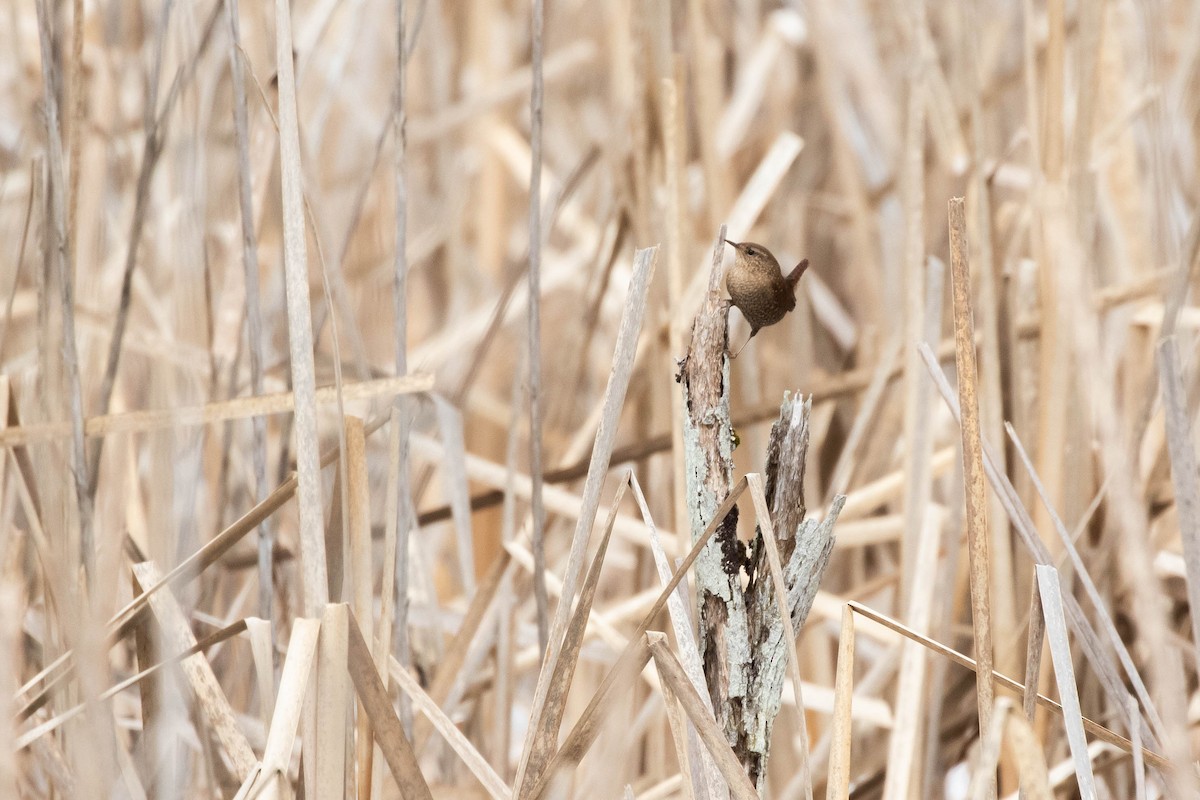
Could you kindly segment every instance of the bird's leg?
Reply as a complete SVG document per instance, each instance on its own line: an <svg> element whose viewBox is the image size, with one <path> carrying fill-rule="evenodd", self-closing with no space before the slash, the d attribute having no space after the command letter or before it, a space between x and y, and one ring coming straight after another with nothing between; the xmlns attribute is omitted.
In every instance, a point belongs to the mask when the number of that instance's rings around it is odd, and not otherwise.
<svg viewBox="0 0 1200 800"><path fill-rule="evenodd" d="M749 337L738 350L737 352L730 355L731 359L736 359L739 354L744 350L745 346L749 344L750 340L752 340L758 331L757 329L752 329Z"/></svg>

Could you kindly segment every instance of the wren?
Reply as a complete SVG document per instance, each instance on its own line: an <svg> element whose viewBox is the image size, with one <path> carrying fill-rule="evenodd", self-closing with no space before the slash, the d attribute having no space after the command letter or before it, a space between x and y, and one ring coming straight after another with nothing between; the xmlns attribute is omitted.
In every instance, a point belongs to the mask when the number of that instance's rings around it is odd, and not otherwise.
<svg viewBox="0 0 1200 800"><path fill-rule="evenodd" d="M734 262L725 279L730 298L730 304L738 308L751 327L750 337L731 357L735 358L761 328L775 324L796 307L795 289L808 264L807 258L801 261L785 277L776 258L762 245L751 242L736 243L725 239L726 243L737 250Z"/></svg>

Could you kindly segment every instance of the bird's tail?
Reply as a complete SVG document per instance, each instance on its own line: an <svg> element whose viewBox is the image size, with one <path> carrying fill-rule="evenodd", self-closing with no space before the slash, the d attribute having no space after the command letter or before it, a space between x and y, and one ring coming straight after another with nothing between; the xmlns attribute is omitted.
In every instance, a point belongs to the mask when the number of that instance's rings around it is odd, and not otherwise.
<svg viewBox="0 0 1200 800"><path fill-rule="evenodd" d="M787 281L790 286L794 287L798 282L808 267L809 263L808 259L802 259L796 266L787 277Z"/></svg>

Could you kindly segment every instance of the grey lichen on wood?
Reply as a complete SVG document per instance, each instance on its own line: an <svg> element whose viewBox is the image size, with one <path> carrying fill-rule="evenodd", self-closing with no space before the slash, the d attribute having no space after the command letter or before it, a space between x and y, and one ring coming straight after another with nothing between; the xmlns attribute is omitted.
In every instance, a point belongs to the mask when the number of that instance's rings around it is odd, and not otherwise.
<svg viewBox="0 0 1200 800"><path fill-rule="evenodd" d="M800 631L809 613L834 545L833 526L846 498L836 497L825 520L806 519L803 491L809 436L808 424L812 399L785 398L769 438L766 470L766 494L781 560L793 630ZM750 582L746 589L748 624L754 659L748 678L750 686L743 714L744 722L742 747L753 778L761 791L773 722L779 711L787 665L786 642L764 549L756 539L749 565Z"/></svg>
<svg viewBox="0 0 1200 800"><path fill-rule="evenodd" d="M748 551L737 537L737 508L727 516L715 540L696 562L700 650L716 719L761 794L764 788L772 724L779 711L787 660L784 632L762 544L757 539ZM727 305L721 298L724 227L717 238L707 294L694 323L690 345L679 371L685 406L683 437L688 514L694 540L701 534L732 487L734 434L729 413L729 359L727 349ZM811 401L785 397L768 443L765 489L788 588L787 597L794 629L799 631L809 612L833 547L833 527L845 498L837 497L824 521L806 520L803 496Z"/></svg>
<svg viewBox="0 0 1200 800"><path fill-rule="evenodd" d="M726 230L722 227L715 247L707 294L693 326L691 344L678 372L685 403L683 430L686 476L686 501L694 542L708 525L721 501L727 496L733 484L733 431L729 411L729 360L727 352L727 307L721 300L723 240ZM715 537L696 562L696 588L699 605L700 650L716 718L733 746L740 726L741 707L747 689L746 666L751 659L744 600L739 577L745 554L737 537L737 513L730 513Z"/></svg>

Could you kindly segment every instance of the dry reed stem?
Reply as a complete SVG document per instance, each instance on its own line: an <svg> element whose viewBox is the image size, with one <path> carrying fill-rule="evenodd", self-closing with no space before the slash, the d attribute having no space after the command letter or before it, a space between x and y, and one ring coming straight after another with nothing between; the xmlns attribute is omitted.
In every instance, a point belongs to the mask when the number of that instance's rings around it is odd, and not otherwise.
<svg viewBox="0 0 1200 800"><path fill-rule="evenodd" d="M1022 707L1027 721L1032 724L1035 719L1035 714L1045 631L1045 620L1036 580L1031 595L1028 623L1024 690ZM1132 726L1131 731L1139 731L1139 726Z"/></svg>
<svg viewBox="0 0 1200 800"><path fill-rule="evenodd" d="M604 413L596 435L581 507L569 554L563 594L556 608L532 706L531 720L539 720L544 712L547 695L562 645L562 639L579 575L586 546L599 504L599 497L615 438L618 420L630 379L646 301L646 294L658 257L658 248L641 249L635 256L634 274L618 334L613 361L613 367L605 394ZM529 790L542 765L528 763L534 751L533 742L539 726L535 724L530 727L515 783L523 794Z"/></svg>
<svg viewBox="0 0 1200 800"><path fill-rule="evenodd" d="M1184 560L1187 571L1187 593L1190 607L1200 609L1200 489L1194 479L1198 472L1191 425L1186 408L1186 391L1180 371L1175 335L1160 341L1157 350L1157 361L1167 437ZM1200 648L1200 614L1190 614L1194 648Z"/></svg>
<svg viewBox="0 0 1200 800"><path fill-rule="evenodd" d="M667 285L669 307L681 302L684 287L683 265L686 258L684 251L684 177L681 151L686 148L680 110L684 81L677 60L674 78L662 80L662 120L667 196ZM681 394L671 391L671 424L675 499L674 528L680 529L687 515L684 499L686 488L683 440L683 407ZM684 323L677 317L670 317L669 322L668 348L671 354L684 353Z"/></svg>
<svg viewBox="0 0 1200 800"><path fill-rule="evenodd" d="M681 787L684 800L694 800L696 793L693 782L699 777L692 764L693 758L689 751L694 735L694 727L687 721L679 699L670 688L670 682L662 679L660 673L660 684L662 689L664 708L677 761L680 767ZM702 694L700 699L703 706ZM681 776L688 776L686 780Z"/></svg>
<svg viewBox="0 0 1200 800"><path fill-rule="evenodd" d="M229 0L224 5L229 24L230 40L229 45L235 140L237 155L237 185L242 236L246 337L250 366L250 389L253 396L263 396L263 364L265 357L262 305L260 297L258 252L256 243L249 143L247 102L242 61L240 52L239 11L238 0ZM259 527L258 566L260 579L259 615L268 621L272 619L272 593L270 586L271 555L274 549L274 530L268 522ZM256 415L253 424L253 446L252 455L255 483L255 500L261 502L267 494L266 469L266 421Z"/></svg>
<svg viewBox="0 0 1200 800"><path fill-rule="evenodd" d="M888 762L894 766L889 770L885 783L885 796L904 797L912 792L912 782L916 779L919 748L917 732L923 725L922 707L926 689L926 654L914 644L904 643L902 649L894 712L895 722L889 741ZM917 539L918 543L906 615L910 625L916 629L930 629L937 583L935 576L939 561L937 551L941 541L943 514L928 506Z"/></svg>
<svg viewBox="0 0 1200 800"><path fill-rule="evenodd" d="M962 413L962 440L969 548L972 621L980 670L977 687L980 736L988 729L993 703L991 682L986 678L992 667L991 604L989 548L976 378L974 334L964 203L960 197L948 201L949 217L956 358L960 406Z"/></svg>
<svg viewBox="0 0 1200 800"><path fill-rule="evenodd" d="M668 599L667 606L672 625L679 659L689 679L704 703L708 713L712 713L712 703L693 627L692 616L686 608L689 597L685 580ZM688 790L702 794L702 790L692 786L692 782L703 783L707 796L715 800L728 790L710 753L701 747L693 727L688 727L689 740L684 752L694 755L697 762L694 767L700 775L689 774L689 781L685 781ZM639 510L650 531L650 547L660 582L665 584L670 581L672 571L662 546L645 497L635 473L630 472L630 481Z"/></svg>
<svg viewBox="0 0 1200 800"><path fill-rule="evenodd" d="M723 734L695 691L674 653L666 645L665 634L651 631L646 633L647 646L664 681L670 683L672 693L677 697L724 777L731 791L731 795L739 800L754 800L760 796L746 776L741 764L727 743Z"/></svg>
<svg viewBox="0 0 1200 800"><path fill-rule="evenodd" d="M569 622L561 634L562 640L547 690L546 699L539 716L531 719L532 727L538 727L537 734L529 744L527 779L530 785L536 781L556 744L572 679L576 668L585 631L592 608L596 586L615 522L616 510L629 484L627 476L618 486L615 500L590 567L580 588L579 599ZM571 592L560 594L559 607L570 606Z"/></svg>
<svg viewBox="0 0 1200 800"><path fill-rule="evenodd" d="M246 619L244 623L250 642L251 652L255 670L256 688L258 692L258 704L259 718L264 730L269 728L275 701L275 652L272 626L267 620L252 617Z"/></svg>
<svg viewBox="0 0 1200 800"><path fill-rule="evenodd" d="M348 645L348 624L350 609L346 603L327 604L323 614L316 660L316 682L310 683L311 701L315 707L315 737L305 740L312 746L305 751L305 765L310 765L314 775L313 784L318 796L337 796L344 793L347 765L354 762L347 759L349 736L354 727L348 725L353 705L345 662Z"/></svg>
<svg viewBox="0 0 1200 800"><path fill-rule="evenodd" d="M1061 587L1056 569L1047 565L1037 565L1036 571L1040 602L1062 706L1062 714L1075 767L1076 778L1081 796L1085 800L1095 800L1096 788L1086 739L1081 721L1082 715L1075 680L1061 598ZM981 664L979 672L984 671Z"/></svg>
<svg viewBox="0 0 1200 800"><path fill-rule="evenodd" d="M756 474L751 474L746 477L756 513L756 519L762 530L761 540L764 545L776 602L784 636L786 655L797 711L800 734L800 773L798 777L804 784L805 795L808 800L812 798L811 776L808 755L809 744L806 726L800 667L796 650L796 635L792 622L792 611L788 597L789 585L785 579L778 546L760 476ZM820 583L813 580L814 587Z"/></svg>
<svg viewBox="0 0 1200 800"><path fill-rule="evenodd" d="M540 269L542 244L541 215L542 142L544 77L543 72L543 42L544 0L534 0L531 18L531 58L532 80L530 98L530 154L529 203L528 331L529 411L530 473L532 478L531 510L534 563L534 592L537 614L539 644L544 654L550 647L550 616L545 584L545 513L542 497L543 480L542 413L541 350L541 273ZM518 777L522 776L525 770L518 768Z"/></svg>
<svg viewBox="0 0 1200 800"><path fill-rule="evenodd" d="M849 788L851 776L851 751L853 728L851 712L854 689L855 632L851 604L847 604L843 609L840 629L835 690L836 695L833 725L830 734L832 745L829 757L826 800L841 800L849 797Z"/></svg>
<svg viewBox="0 0 1200 800"><path fill-rule="evenodd" d="M848 604L850 609L912 640L977 673L981 671L975 660L915 632L900 623L851 600ZM1082 723L1085 729L1098 738L1127 752L1132 752L1132 742L1087 717L1082 717ZM993 670L991 677L991 681L1015 692L1023 692L1024 688L1020 682ZM1145 759L1159 767L1166 767L1170 764L1166 759L1143 746L1142 754ZM1063 715L1062 705L1038 693L1036 698L1039 705Z"/></svg>
<svg viewBox="0 0 1200 800"><path fill-rule="evenodd" d="M989 444L983 441L984 468L990 482L1002 500L1010 521L1014 524L1021 542L1038 564L1051 564L1053 559L1047 547L1036 534L1033 522L1008 478L999 471L996 458ZM1069 622L1092 666L1096 671L1106 691L1112 698L1124 698L1124 691L1107 649L1102 645L1074 595L1066 595L1063 599ZM1116 632L1111 619L1102 614L1102 624L1110 638L1111 648L1115 650L1143 706L1144 717L1135 724L1149 725L1146 730L1162 731L1162 723L1125 646ZM935 368L931 351L923 344L922 355L939 391L955 416L959 416L959 407L952 390L941 371ZM1086 587L1089 580L1085 569L1079 574ZM1037 487L1036 476L1026 458L1027 467ZM1148 738L1157 742L1152 733Z"/></svg>
<svg viewBox="0 0 1200 800"><path fill-rule="evenodd" d="M431 395L441 434L445 456L442 463L443 481L450 498L458 558L459 575L465 596L470 597L476 592L474 541L469 503L469 488L465 462L466 454L464 441L463 420L461 414L449 401L437 394Z"/></svg>
<svg viewBox="0 0 1200 800"><path fill-rule="evenodd" d="M697 538L692 548L677 566L670 581L664 586L650 610L645 614L635 632L574 726L544 770L538 784L528 795L533 800L538 800L549 787L558 768L578 762L594 741L601 716L608 711L607 700L617 686L622 686L640 672L651 657L646 643L642 637L655 617L663 608L720 527L720 523L733 507L748 487L744 478L738 481L718 507L709 525Z"/></svg>
<svg viewBox="0 0 1200 800"><path fill-rule="evenodd" d="M567 610L574 655L551 670L566 748L549 752L555 794L720 800L730 790L668 679L646 665L645 630L672 625L671 648L700 700L714 703L694 649L680 520L683 398L669 379L709 277L707 239L718 226L813 267L794 313L762 335L728 380L733 475L763 473L763 502L774 503L761 451L783 390L813 394L806 498L819 514L845 493L836 545L791 666L778 629L779 703L804 704L814 787L878 796L986 795L994 763L1004 795L1072 793L1088 767L1100 797L1188 795L1197 629L1192 572L1196 301L1200 224L1193 213L1198 2L1081 5L1013 0L988 8L915 0L878 12L873 4L628 1L546 8L540 54L533 54L533 3L291 2L292 27L278 26L274 4L16 4L0 23L9 58L0 78L0 237L7 245L0 355L0 636L14 719L0 728L0 776L22 796L234 794L237 780L172 651L154 652L155 608L172 595L210 668L253 755L271 766L243 783L242 797L296 792L298 747L307 790L383 798L398 791L364 705L351 730L298 721L340 671L335 621L321 638L304 610L294 413L278 394L291 388L286 252L297 230L318 247L300 293L311 303L314 383L334 384L318 420L330 488L326 582L352 604L381 683L417 683L437 708L392 687L388 701L403 730L413 703L430 712L459 755L415 713L413 758L432 794L511 796L540 670L529 542L534 475L541 475L548 606L593 591L590 612ZM838 693L838 618L851 599L959 652L972 651L958 416L947 302L935 272L953 254L938 207L966 194L982 464L988 483L993 670L1023 681L1029 712L1055 687L1040 605L1029 606L1035 563L1064 569L1060 596L1081 713L1130 738L1131 761L1103 729L1077 750L1054 714L997 713L980 745L977 679L859 614L852 693ZM605 465L586 485L637 247L664 243L664 280L647 284L644 317ZM804 797L799 730L790 712L775 722L765 792L782 800ZM539 247L540 423L531 429L524 389L531 247ZM592 493L612 535L599 574L569 552ZM419 398L348 400L356 385L435 373ZM145 592L130 588L131 565L151 558L167 576ZM756 595L778 609L766 546L755 563ZM632 502L613 507L620 464L636 471ZM914 364L935 352L937 401ZM79 478L93 504L90 546L79 511ZM295 629L279 691L275 648ZM536 137L531 113L537 81L544 111ZM282 181L301 189L284 214Z"/></svg>
<svg viewBox="0 0 1200 800"><path fill-rule="evenodd" d="M103 437L119 433L143 433L293 412L296 395L291 391L207 403L202 405L170 409L134 411L88 418L84 424L84 434L91 437ZM337 386L324 386L315 390L315 403L327 406L338 401L351 402L429 391L434 385L434 377L425 373L344 384L339 394ZM69 426L60 422L8 427L0 435L0 447L18 447L63 437L70 434Z"/></svg>
<svg viewBox="0 0 1200 800"><path fill-rule="evenodd" d="M394 478L389 484L387 527L391 533L385 550L387 559L381 591L384 596L383 611L376 637L376 667L383 676L384 688L388 686L387 658L393 638L402 664L407 666L412 662L409 635L409 546L412 499L409 463L410 407L397 399L392 416L393 435L392 442L393 454L389 472ZM419 30L419 23L410 40L407 35L407 0L395 0L396 26L395 79L391 120L381 128L377 150L381 149L387 131L392 130L394 145L394 223L395 233L392 282L394 368L396 375L408 374L408 237L408 97L407 74L409 58ZM411 733L410 710L401 698L401 717ZM362 194L364 203L367 187L365 183ZM370 793L377 781L372 777Z"/></svg>
<svg viewBox="0 0 1200 800"><path fill-rule="evenodd" d="M346 652L346 665L360 701L366 710L385 760L404 798L433 798L399 718L392 705L379 673L376 669L369 649L356 619L350 614L348 629L348 648Z"/></svg>
<svg viewBox="0 0 1200 800"><path fill-rule="evenodd" d="M291 380L295 394L294 428L295 432L300 520L300 550L303 574L302 588L306 615L316 616L328 601L324 540L322 531L323 511L322 491L319 482L319 457L315 400L315 372L308 284L308 266L297 111L296 86L294 77L290 5L284 0L275 0L275 15L277 35L276 64L279 86L280 162L281 166L287 311L290 352Z"/></svg>
<svg viewBox="0 0 1200 800"><path fill-rule="evenodd" d="M400 689L413 701L415 709L423 715L447 742L494 800L506 800L512 796L512 791L497 774L478 751L432 698L422 690L419 683L392 657L389 664L389 670Z"/></svg>
<svg viewBox="0 0 1200 800"><path fill-rule="evenodd" d="M96 546L93 536L93 502L88 476L96 474L96 466L86 463L84 450L82 397L75 327L73 249L67 217L67 166L64 162L57 100L50 12L44 1L36 2L43 83L46 90L43 102L44 123L47 137L47 221L51 230L44 238L46 266L54 275L61 294L61 355L66 378L67 412L70 418L71 444L68 464L73 480L78 526L78 558L90 590L96 567ZM72 172L76 173L78 165L72 163Z"/></svg>
<svg viewBox="0 0 1200 800"><path fill-rule="evenodd" d="M361 419L350 416L345 419L346 455L348 482L348 497L347 536L350 555L348 562L349 590L343 594L350 598L356 618L373 619L374 603L369 486L364 425ZM373 743L364 710L360 706L353 738L354 762L357 776L367 776L364 782L369 791ZM379 657L372 646L372 653L377 663ZM367 640L370 647L374 644L374 636Z"/></svg>
<svg viewBox="0 0 1200 800"><path fill-rule="evenodd" d="M239 796L290 796L285 787L290 786L289 771L294 740L296 736L320 632L320 619L298 618L294 623L279 685L275 707L259 767L243 784ZM251 790L259 794L250 795Z"/></svg>

